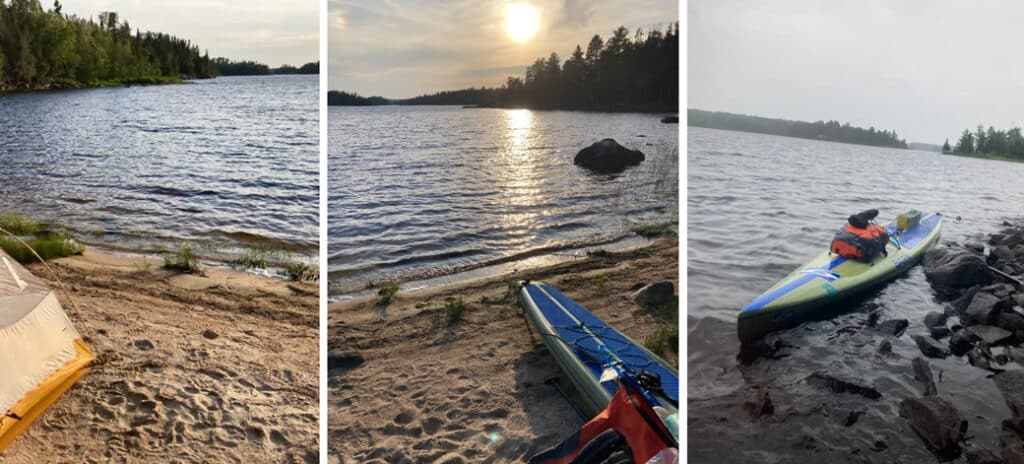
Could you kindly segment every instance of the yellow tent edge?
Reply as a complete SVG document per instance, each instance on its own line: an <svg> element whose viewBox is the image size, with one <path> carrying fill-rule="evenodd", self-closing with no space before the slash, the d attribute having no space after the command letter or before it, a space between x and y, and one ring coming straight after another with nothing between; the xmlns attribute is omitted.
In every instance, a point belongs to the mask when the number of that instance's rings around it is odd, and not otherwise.
<svg viewBox="0 0 1024 464"><path fill-rule="evenodd" d="M90 365L97 358L81 338L74 340L77 354L75 358L65 364L23 397L8 412L8 416L0 418L0 453L4 450L12 441L45 411L64 393L82 377L86 374ZM10 417L11 413L17 417Z"/></svg>

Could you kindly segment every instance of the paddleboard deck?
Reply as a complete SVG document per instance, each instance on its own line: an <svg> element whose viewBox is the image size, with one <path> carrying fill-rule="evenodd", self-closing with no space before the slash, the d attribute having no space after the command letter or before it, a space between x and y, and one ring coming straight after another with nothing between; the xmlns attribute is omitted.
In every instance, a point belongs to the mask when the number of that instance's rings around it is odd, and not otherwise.
<svg viewBox="0 0 1024 464"><path fill-rule="evenodd" d="M657 374L661 381L661 395L669 400L664 406L673 411L677 409L679 392L678 373L670 364L605 323L573 300L546 284L533 282L523 282L519 294L522 306L540 335L542 340L581 395L583 402L582 406L590 416L596 415L606 407L618 388L615 378L601 379L608 368L608 352L621 361L624 368L631 372L638 372L642 369Z"/></svg>
<svg viewBox="0 0 1024 464"><path fill-rule="evenodd" d="M878 256L870 263L855 261L824 251L777 283L741 310L738 317L737 330L740 341L747 342L758 339L769 333L790 328L824 313L827 308L842 299L861 293L898 276L920 261L926 251L938 241L943 217L936 213L922 217L917 225L899 234L895 222L888 224L885 229L894 239L886 246L888 256Z"/></svg>

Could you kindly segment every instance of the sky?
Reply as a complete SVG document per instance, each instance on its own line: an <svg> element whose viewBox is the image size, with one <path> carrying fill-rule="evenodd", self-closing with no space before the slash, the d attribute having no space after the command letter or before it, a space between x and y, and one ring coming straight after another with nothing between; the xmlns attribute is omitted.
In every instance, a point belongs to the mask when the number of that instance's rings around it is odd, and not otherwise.
<svg viewBox="0 0 1024 464"><path fill-rule="evenodd" d="M319 60L319 0L249 0L245 1L215 0L62 0L63 11L82 17L96 18L100 11L115 11L135 29L166 33L190 40L204 50L208 50L212 58L222 56L235 60L253 60L275 67L283 64L298 65ZM46 9L51 9L52 0L40 0Z"/></svg>
<svg viewBox="0 0 1024 464"><path fill-rule="evenodd" d="M858 126L893 130L908 141L941 144L947 137L953 145L962 131L981 124L1004 128L1024 124L1024 61L1021 57L1020 21L1024 16L1024 1L971 2L946 0L886 1L787 0L783 1L691 0L687 7L688 99L686 107L810 121L835 119Z"/></svg>
<svg viewBox="0 0 1024 464"><path fill-rule="evenodd" d="M535 38L522 43L514 42L505 29L504 16L508 0L419 0L397 1L328 0L328 37L329 85L331 89L355 92L365 96L379 95L389 98L406 98L438 91L503 84L509 75L524 75L526 67L539 57L547 57L554 50L564 61L578 43L584 48L595 33L607 38L620 24L632 30L660 25L662 29L679 20L679 8L676 0L521 0L539 9L539 27Z"/></svg>

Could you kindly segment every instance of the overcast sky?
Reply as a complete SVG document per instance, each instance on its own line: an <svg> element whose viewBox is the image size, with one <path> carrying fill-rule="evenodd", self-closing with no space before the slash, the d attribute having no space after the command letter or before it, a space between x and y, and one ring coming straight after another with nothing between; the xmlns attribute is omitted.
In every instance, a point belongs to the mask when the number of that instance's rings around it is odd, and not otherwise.
<svg viewBox="0 0 1024 464"><path fill-rule="evenodd" d="M803 120L836 119L860 126L893 129L906 140L941 144L947 136L953 145L962 130L980 123L1002 128L1024 123L1024 66L1021 21L1024 16L1024 1L860 1L804 0L778 1L690 0L688 7L688 107Z"/></svg>
<svg viewBox="0 0 1024 464"><path fill-rule="evenodd" d="M518 43L510 39L504 28L504 13L508 0L393 1L329 0L329 84L331 89L354 91L365 96L379 95L391 98L404 98L442 90L499 85L510 75L523 75L526 67L539 57L546 57L554 50L565 60L578 43L584 48L595 32L606 38L621 24L632 30L659 25L664 27L679 19L677 0L525 0L540 11L540 23L537 35L530 41Z"/></svg>
<svg viewBox="0 0 1024 464"><path fill-rule="evenodd" d="M208 50L212 57L223 56L236 60L254 60L274 67L284 64L299 65L318 60L319 52L319 0L249 0L245 1L215 0L62 0L64 12L95 19L100 11L115 11L135 29L166 33L191 40L203 50ZM40 0L46 9L52 8L52 0Z"/></svg>

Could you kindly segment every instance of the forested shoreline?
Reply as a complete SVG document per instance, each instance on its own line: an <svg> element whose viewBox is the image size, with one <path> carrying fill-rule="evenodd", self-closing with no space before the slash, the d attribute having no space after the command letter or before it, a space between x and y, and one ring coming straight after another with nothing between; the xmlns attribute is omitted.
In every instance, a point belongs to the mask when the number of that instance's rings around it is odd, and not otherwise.
<svg viewBox="0 0 1024 464"><path fill-rule="evenodd" d="M216 71L209 56L188 40L161 33L133 31L128 22L121 20L116 12L100 12L95 21L64 13L59 0L47 11L38 0L0 0L0 90L29 90L116 85L177 82L186 79L214 77Z"/></svg>
<svg viewBox="0 0 1024 464"><path fill-rule="evenodd" d="M655 29L645 32L638 29L631 35L629 29L619 26L606 41L599 35L592 36L585 50L577 44L569 59L563 61L555 51L546 58L539 58L525 69L524 77L510 76L501 87L490 88L484 87L439 92L407 99L388 99L380 96L362 97L357 94L340 91L330 91L328 104L336 106L362 106L392 104L401 105L465 105L514 108L610 111L678 112L679 24L674 23L664 30Z"/></svg>
<svg viewBox="0 0 1024 464"><path fill-rule="evenodd" d="M1020 127L1014 127L1008 130L998 130L991 126L986 130L982 125L978 125L975 132L965 129L961 134L955 146L951 149L947 140L943 146L944 152L958 155L1000 159L1024 162L1024 136Z"/></svg>
<svg viewBox="0 0 1024 464"><path fill-rule="evenodd" d="M265 64L252 61L233 61L226 58L217 58L213 61L217 74L224 76L241 76L274 75L309 74L319 74L320 70L319 62L311 62L298 67L287 65L283 65L277 68L271 68Z"/></svg>
<svg viewBox="0 0 1024 464"><path fill-rule="evenodd" d="M757 133L854 144L898 148L908 148L905 140L899 138L895 131L885 130L876 130L873 126L868 129L852 126L848 123L842 124L835 120L810 122L767 118L740 114L689 109L687 113L689 126Z"/></svg>

